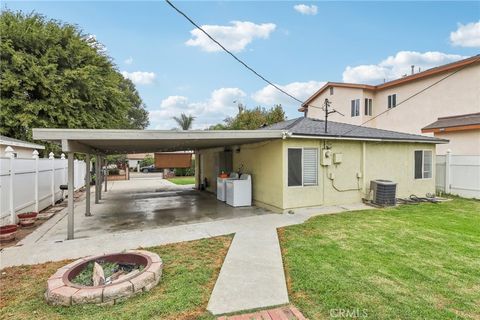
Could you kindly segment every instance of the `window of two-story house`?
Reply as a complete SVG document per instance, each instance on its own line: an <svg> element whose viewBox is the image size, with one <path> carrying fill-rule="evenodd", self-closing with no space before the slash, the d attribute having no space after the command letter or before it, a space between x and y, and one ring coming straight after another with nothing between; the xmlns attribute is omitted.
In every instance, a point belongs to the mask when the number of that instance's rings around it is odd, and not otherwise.
<svg viewBox="0 0 480 320"><path fill-rule="evenodd" d="M389 109L392 108L396 107L396 94L391 94L393 95L388 95L388 107Z"/></svg>
<svg viewBox="0 0 480 320"><path fill-rule="evenodd" d="M329 88L330 94L331 95L335 94L334 93L334 87L331 87Z"/></svg>
<svg viewBox="0 0 480 320"><path fill-rule="evenodd" d="M365 106L364 114L367 116L371 116L372 114L372 99L368 98L365 98L365 104L364 108Z"/></svg>
<svg viewBox="0 0 480 320"><path fill-rule="evenodd" d="M356 100L351 100L351 117L359 116L360 114L360 99L354 99Z"/></svg>
<svg viewBox="0 0 480 320"><path fill-rule="evenodd" d="M432 178L432 168L433 164L432 155L432 150L414 150L414 179L425 179Z"/></svg>

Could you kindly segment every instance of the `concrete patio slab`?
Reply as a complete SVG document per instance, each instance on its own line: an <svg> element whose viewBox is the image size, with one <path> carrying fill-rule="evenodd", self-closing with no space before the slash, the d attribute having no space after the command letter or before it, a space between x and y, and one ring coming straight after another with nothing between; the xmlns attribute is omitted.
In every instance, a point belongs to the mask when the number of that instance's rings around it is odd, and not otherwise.
<svg viewBox="0 0 480 320"><path fill-rule="evenodd" d="M197 223L267 214L272 212L257 207L239 208L233 208L217 200L213 194L193 190L192 186L182 186L176 185L153 174L144 174L129 181L113 181L108 184L108 192L103 193L101 202L91 208L92 216L87 217L83 214L85 210L84 202L76 203L75 216L75 239L89 238L114 233L119 233ZM43 228L46 232L41 236L41 241L62 241L66 239L67 219L61 219L53 226Z"/></svg>

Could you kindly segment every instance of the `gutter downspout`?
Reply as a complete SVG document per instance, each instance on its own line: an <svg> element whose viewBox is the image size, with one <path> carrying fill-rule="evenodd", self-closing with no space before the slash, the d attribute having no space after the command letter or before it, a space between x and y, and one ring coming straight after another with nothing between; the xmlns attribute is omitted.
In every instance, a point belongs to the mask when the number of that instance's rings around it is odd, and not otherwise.
<svg viewBox="0 0 480 320"><path fill-rule="evenodd" d="M366 143L365 140L362 144L362 184L362 191L366 197L367 194L366 189L367 182L366 181Z"/></svg>

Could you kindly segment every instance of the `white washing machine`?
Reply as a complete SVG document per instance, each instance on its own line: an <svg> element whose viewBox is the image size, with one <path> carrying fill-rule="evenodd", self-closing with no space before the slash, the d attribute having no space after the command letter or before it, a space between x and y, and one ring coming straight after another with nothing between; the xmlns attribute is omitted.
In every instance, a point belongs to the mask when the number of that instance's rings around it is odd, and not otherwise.
<svg viewBox="0 0 480 320"><path fill-rule="evenodd" d="M242 174L239 179L228 179L226 182L226 203L231 206L235 207L248 206L252 206L252 186L251 175L247 174Z"/></svg>
<svg viewBox="0 0 480 320"><path fill-rule="evenodd" d="M217 199L224 202L226 201L226 181L230 179L238 179L238 174L234 172L230 174L229 178L223 178L217 177Z"/></svg>

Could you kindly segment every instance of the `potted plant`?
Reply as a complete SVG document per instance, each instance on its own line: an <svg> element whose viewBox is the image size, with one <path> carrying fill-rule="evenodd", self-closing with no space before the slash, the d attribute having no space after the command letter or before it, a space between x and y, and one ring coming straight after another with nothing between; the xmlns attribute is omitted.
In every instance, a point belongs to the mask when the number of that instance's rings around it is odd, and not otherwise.
<svg viewBox="0 0 480 320"><path fill-rule="evenodd" d="M6 225L0 227L0 242L7 242L12 241L15 239L17 230L17 225Z"/></svg>
<svg viewBox="0 0 480 320"><path fill-rule="evenodd" d="M228 178L228 174L223 170L222 169L219 175L220 178Z"/></svg>
<svg viewBox="0 0 480 320"><path fill-rule="evenodd" d="M27 213L22 213L17 215L17 216L19 219L19 224L23 227L32 227L34 224L38 214L37 212L29 212Z"/></svg>

